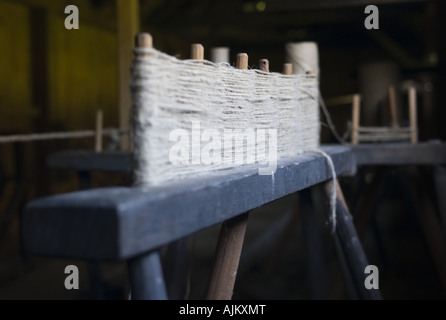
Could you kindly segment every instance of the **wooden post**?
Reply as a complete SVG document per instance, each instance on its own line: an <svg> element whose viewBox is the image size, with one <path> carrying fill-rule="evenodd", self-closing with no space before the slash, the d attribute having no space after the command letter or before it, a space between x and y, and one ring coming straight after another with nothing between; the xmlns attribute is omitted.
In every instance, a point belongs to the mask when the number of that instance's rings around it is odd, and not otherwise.
<svg viewBox="0 0 446 320"><path fill-rule="evenodd" d="M96 126L95 145L95 151L98 152L102 152L103 146L103 137L102 133L103 127L103 112L102 110L98 110L96 114Z"/></svg>
<svg viewBox="0 0 446 320"><path fill-rule="evenodd" d="M153 40L152 36L148 33L138 33L135 38L135 47L143 49L149 49L153 48ZM148 54L147 54L142 53L137 56L144 57L148 56Z"/></svg>
<svg viewBox="0 0 446 320"><path fill-rule="evenodd" d="M399 127L398 116L396 100L396 95L395 88L392 84L388 89L389 100L391 117L391 123L392 127L396 128Z"/></svg>
<svg viewBox="0 0 446 320"><path fill-rule="evenodd" d="M203 45L199 44L192 44L191 47L191 59L196 60L204 60L204 49Z"/></svg>
<svg viewBox="0 0 446 320"><path fill-rule="evenodd" d="M249 213L246 213L226 221L222 225L216 250L216 254L214 258L214 264L210 279L207 295L207 300L228 300L232 299L233 292L239 263L248 221ZM248 55L244 53L237 54L237 68L246 70L248 67Z"/></svg>
<svg viewBox="0 0 446 320"><path fill-rule="evenodd" d="M417 143L418 141L418 136L417 115L417 107L416 94L416 90L414 87L410 87L408 95L409 94L408 98L409 102L409 117L411 132L411 143Z"/></svg>
<svg viewBox="0 0 446 320"><path fill-rule="evenodd" d="M359 94L355 94L353 97L352 112L352 144L356 146L359 142L359 134L360 114L360 105L361 99Z"/></svg>
<svg viewBox="0 0 446 320"><path fill-rule="evenodd" d="M158 251L154 251L129 260L128 265L129 275L131 287L131 300L167 300L168 298L165 285L161 261Z"/></svg>
<svg viewBox="0 0 446 320"><path fill-rule="evenodd" d="M293 73L293 65L290 63L286 63L283 65L283 69L282 73L285 75L292 75Z"/></svg>
<svg viewBox="0 0 446 320"><path fill-rule="evenodd" d="M265 72L269 72L269 61L266 59L263 59L259 60L259 68L260 70Z"/></svg>
<svg viewBox="0 0 446 320"><path fill-rule="evenodd" d="M237 56L237 62L236 66L238 69L247 70L248 68L248 55L245 53L239 53Z"/></svg>
<svg viewBox="0 0 446 320"><path fill-rule="evenodd" d="M116 0L117 11L118 59L118 79L119 83L118 87L119 97L119 127L122 129L127 129L130 125L130 118L131 98L129 86L130 78L130 70L132 59L133 40L135 36L139 31L140 20L139 15L139 0ZM129 150L131 145L130 136L127 137L123 137L121 141L121 149L125 150Z"/></svg>
<svg viewBox="0 0 446 320"><path fill-rule="evenodd" d="M367 290L364 285L367 274L364 273L365 267L369 265L364 251L355 228L352 217L350 213L338 181L336 180L337 199L336 208L337 215L336 220L336 231L333 236L339 240L340 250L339 254L343 255L342 259L345 259L346 264L354 283L353 283L359 298L363 299L380 300L382 299L380 291L377 289ZM325 191L327 195L327 199L331 197L333 180L325 183Z"/></svg>

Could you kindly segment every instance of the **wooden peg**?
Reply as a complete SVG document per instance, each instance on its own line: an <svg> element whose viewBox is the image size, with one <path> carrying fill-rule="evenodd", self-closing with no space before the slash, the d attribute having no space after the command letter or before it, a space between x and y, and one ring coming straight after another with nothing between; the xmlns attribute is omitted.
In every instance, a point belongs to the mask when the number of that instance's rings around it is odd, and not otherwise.
<svg viewBox="0 0 446 320"><path fill-rule="evenodd" d="M98 110L96 114L96 126L95 145L95 151L98 152L102 152L103 138L102 132L103 130L103 112L102 110Z"/></svg>
<svg viewBox="0 0 446 320"><path fill-rule="evenodd" d="M293 65L290 63L286 63L283 65L283 69L282 73L285 75L292 75L293 73Z"/></svg>
<svg viewBox="0 0 446 320"><path fill-rule="evenodd" d="M198 60L204 60L204 49L203 45L199 44L192 44L191 47L191 59Z"/></svg>
<svg viewBox="0 0 446 320"><path fill-rule="evenodd" d="M409 106L409 119L411 131L411 143L417 143L418 141L418 137L417 116L417 109L416 92L416 88L410 86L408 94Z"/></svg>
<svg viewBox="0 0 446 320"><path fill-rule="evenodd" d="M238 69L247 70L248 68L248 55L245 53L240 53L237 55L237 59L236 66Z"/></svg>
<svg viewBox="0 0 446 320"><path fill-rule="evenodd" d="M265 72L269 72L269 61L266 59L263 59L259 60L259 68L260 70Z"/></svg>
<svg viewBox="0 0 446 320"><path fill-rule="evenodd" d="M398 118L397 106L396 101L396 95L395 88L392 84L388 89L389 100L391 115L391 123L392 127L399 127Z"/></svg>
<svg viewBox="0 0 446 320"><path fill-rule="evenodd" d="M152 36L148 33L139 33L135 38L135 46L136 48L145 49L149 49L153 48L153 40ZM137 53L136 55L139 57L145 57L150 55L146 53L145 53Z"/></svg>
<svg viewBox="0 0 446 320"><path fill-rule="evenodd" d="M352 141L351 141L353 145L357 145L359 142L359 134L360 114L360 104L361 98L359 94L355 94L353 97L352 110Z"/></svg>

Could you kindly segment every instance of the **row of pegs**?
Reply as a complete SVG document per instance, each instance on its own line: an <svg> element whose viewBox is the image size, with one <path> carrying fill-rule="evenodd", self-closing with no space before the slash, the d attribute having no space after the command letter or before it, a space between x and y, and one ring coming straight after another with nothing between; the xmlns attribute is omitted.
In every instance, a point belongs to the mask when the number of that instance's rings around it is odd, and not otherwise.
<svg viewBox="0 0 446 320"><path fill-rule="evenodd" d="M153 41L152 36L148 33L141 33L136 36L135 43L136 48L147 49L153 48ZM214 62L229 62L229 52L228 48L220 48L214 50L212 55ZM195 43L191 45L190 58L194 60L204 60L204 49L203 45ZM245 53L237 54L236 68L245 70L248 69L248 55ZM260 59L258 63L258 69L265 72L269 72L269 59ZM283 65L283 69L282 73L285 75L292 75L293 71L292 64L290 63L286 63Z"/></svg>

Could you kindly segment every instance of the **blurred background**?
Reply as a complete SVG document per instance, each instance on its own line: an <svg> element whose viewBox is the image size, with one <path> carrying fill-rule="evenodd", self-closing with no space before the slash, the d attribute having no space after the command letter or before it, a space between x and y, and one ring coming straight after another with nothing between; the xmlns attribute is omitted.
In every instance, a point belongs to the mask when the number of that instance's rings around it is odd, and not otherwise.
<svg viewBox="0 0 446 320"><path fill-rule="evenodd" d="M363 0L269 0L262 1L240 0L0 0L0 136L16 134L94 130L97 109L103 110L105 128L128 128L129 102L128 80L134 35L141 30L153 34L154 48L182 59L189 58L190 44L204 44L206 60L211 47L229 46L232 63L239 52L248 52L251 68L257 68L257 60L269 58L271 71L280 72L287 59L285 48L286 43L314 41L319 47L320 89L338 132L348 138L352 94L360 93L363 98L361 123L386 124L389 120L386 90L389 85L395 85L402 124L407 124L405 92L410 85L417 87L419 141L445 140L446 131L441 119L445 116L446 47L444 35L446 28L446 3L442 1L377 0L371 2ZM363 202L373 204L373 222L363 227L362 238L370 263L380 267L380 288L385 299L445 299L446 288L415 211L431 210L439 215L437 200L442 196L435 193L432 168L384 168L361 168L356 177L341 179L353 216ZM20 239L20 214L26 204L39 197L79 190L79 180L76 171L50 169L45 159L55 152L69 150L94 150L94 138L55 141L12 143L0 143L0 299L89 299L95 297L90 286L87 265L82 261L69 261L30 256L22 250ZM326 228L324 214L318 214L326 270L323 276L328 286L321 296L313 296L305 268L306 250L301 240L305 226L296 211L297 195L293 195L257 210L250 221L234 299L270 299L349 298L343 287L331 239ZM180 298L203 298L213 251L217 240L218 226L192 236ZM129 289L123 262L101 264L103 298L124 299ZM91 187L130 184L130 177L124 173L91 172ZM67 264L77 264L81 271L81 290L74 292L65 291L63 270ZM79 10L80 26L79 30L67 30L64 26L66 5L76 5ZM369 3L379 8L379 30L367 30L363 24L367 16L363 11ZM322 115L321 143L338 143ZM372 200L363 187L377 179L381 181L379 191ZM408 191L422 189L422 194Z"/></svg>

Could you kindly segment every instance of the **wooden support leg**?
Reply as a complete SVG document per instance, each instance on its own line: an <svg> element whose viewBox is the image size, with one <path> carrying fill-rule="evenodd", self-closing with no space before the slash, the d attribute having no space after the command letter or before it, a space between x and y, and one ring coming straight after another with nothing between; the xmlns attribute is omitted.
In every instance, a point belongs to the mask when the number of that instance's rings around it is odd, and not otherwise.
<svg viewBox="0 0 446 320"><path fill-rule="evenodd" d="M324 263L322 246L321 242L319 226L312 204L311 191L309 188L299 192L300 200L300 214L302 221L303 238L304 242L307 277L309 284L309 299L328 299L328 295L327 274Z"/></svg>
<svg viewBox="0 0 446 320"><path fill-rule="evenodd" d="M100 268L100 262L98 261L88 261L88 269L90 285L91 296L96 300L101 300L105 299L104 284L102 280Z"/></svg>
<svg viewBox="0 0 446 320"><path fill-rule="evenodd" d="M351 143L356 146L359 142L359 135L360 115L360 108L361 98L359 94L357 94L353 96L352 110L352 136Z"/></svg>
<svg viewBox="0 0 446 320"><path fill-rule="evenodd" d="M178 300L183 299L184 295L183 289L184 280L186 276L186 271L187 257L186 257L188 242L187 237L179 240L168 245L165 263L166 266L165 271L165 275L167 290L170 299L174 300Z"/></svg>
<svg viewBox="0 0 446 320"><path fill-rule="evenodd" d="M224 222L221 229L216 251L216 255L214 259L214 265L210 279L210 282L207 295L207 300L228 300L232 299L233 291L235 282L246 229L249 213L244 214Z"/></svg>
<svg viewBox="0 0 446 320"><path fill-rule="evenodd" d="M100 261L87 261L90 285L90 289L92 298L97 300L101 300L105 298L104 283L101 276L100 265ZM78 171L79 189L82 190L86 190L91 188L91 176L89 171Z"/></svg>
<svg viewBox="0 0 446 320"><path fill-rule="evenodd" d="M345 292L344 290L346 289L349 299L354 300L358 300L359 298L356 286L349 266L347 260L345 253L341 244L341 239L337 233L333 235L334 246L336 253L340 269L340 273L337 273L334 283L333 287L333 291L331 294L331 299L335 299L338 300L343 299Z"/></svg>
<svg viewBox="0 0 446 320"><path fill-rule="evenodd" d="M366 278L365 268L369 265L365 253L358 236L352 218L345 201L342 191L338 182L337 182L336 225L336 233L335 237L339 237L340 245L345 256L346 261L355 285L359 299L367 299L376 300L381 299L381 295L379 289L374 289L368 290L364 285ZM326 192L329 198L332 188L332 181L326 182Z"/></svg>
<svg viewBox="0 0 446 320"><path fill-rule="evenodd" d="M246 213L223 223L217 247L213 270L211 276L207 296L207 300L231 300L236 277L248 219L250 213ZM248 55L245 53L238 53L236 63L237 69L248 70ZM268 65L263 65L264 71L267 72Z"/></svg>
<svg viewBox="0 0 446 320"><path fill-rule="evenodd" d="M167 300L167 295L162 268L160 257L158 252L154 251L128 261L128 265L131 289L131 296L132 300Z"/></svg>

